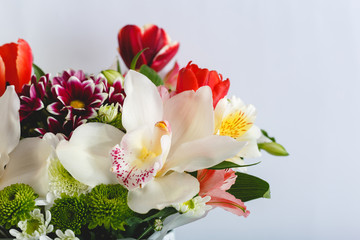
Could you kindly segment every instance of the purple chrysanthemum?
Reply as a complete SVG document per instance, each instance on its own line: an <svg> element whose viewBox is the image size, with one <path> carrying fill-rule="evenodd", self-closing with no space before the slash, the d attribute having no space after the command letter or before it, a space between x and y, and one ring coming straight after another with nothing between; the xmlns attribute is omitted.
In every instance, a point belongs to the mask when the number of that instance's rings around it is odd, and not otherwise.
<svg viewBox="0 0 360 240"><path fill-rule="evenodd" d="M39 111L44 108L45 104L44 105L45 96L46 98L48 94L46 91L50 83L49 80L49 74L42 76L38 82L36 76L32 76L31 83L29 84L24 85L22 91L19 95L21 104L20 107L19 114L20 112L20 120L22 121L28 117L34 112Z"/></svg>
<svg viewBox="0 0 360 240"><path fill-rule="evenodd" d="M92 77L87 78L83 72L70 70L71 71L64 72L62 76L53 78L52 93L56 100L56 101L48 105L47 109L51 114L59 116L60 115L65 114L65 120L69 121L75 117L82 119L89 119L97 116L96 112L104 101L105 101L108 95L106 91L107 87L107 83L105 79L101 77L96 78Z"/></svg>
<svg viewBox="0 0 360 240"><path fill-rule="evenodd" d="M34 130L42 135L43 135L48 132L51 132L55 134L61 133L66 139L69 139L74 129L81 125L85 123L86 121L85 119L81 119L75 116L72 120L64 121L59 120L54 117L48 117L47 120L47 129L43 128L37 128Z"/></svg>
<svg viewBox="0 0 360 240"><path fill-rule="evenodd" d="M119 103L120 106L122 106L125 98L125 92L123 86L123 84L121 80L115 80L112 86L109 87L109 94L108 103L110 104L115 103L113 104Z"/></svg>

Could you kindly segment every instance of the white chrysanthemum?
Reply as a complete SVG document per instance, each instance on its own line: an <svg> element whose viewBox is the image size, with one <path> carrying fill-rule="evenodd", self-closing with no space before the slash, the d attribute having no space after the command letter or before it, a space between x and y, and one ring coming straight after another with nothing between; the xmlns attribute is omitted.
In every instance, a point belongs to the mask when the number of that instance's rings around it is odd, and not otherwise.
<svg viewBox="0 0 360 240"><path fill-rule="evenodd" d="M239 152L236 157L228 160L236 163L240 165L242 164L240 157L253 158L260 156L260 152L257 145L257 140L261 137L261 132L259 128L253 124L256 118L256 111L255 107L251 104L247 105L239 98L234 96L230 99L224 98L219 101L215 109L215 128L214 132L216 135L229 136L239 141L246 142L246 145Z"/></svg>
<svg viewBox="0 0 360 240"><path fill-rule="evenodd" d="M10 229L9 233L17 239L22 240L51 240L51 238L47 237L47 233L49 233L53 231L53 225L50 225L51 218L51 214L50 211L46 211L46 219L44 222L44 216L40 211L40 209L36 209L31 212L30 213L30 218L24 221L20 221L17 226L23 231L21 232L20 232L14 229Z"/></svg>
<svg viewBox="0 0 360 240"><path fill-rule="evenodd" d="M112 104L110 105L106 104L100 107L98 113L99 116L104 123L109 123L115 120L118 114L119 105L117 102L116 105Z"/></svg>
<svg viewBox="0 0 360 240"><path fill-rule="evenodd" d="M59 229L57 230L55 231L57 232L55 232L58 237L53 240L79 240L79 238L77 238L72 230L68 229L64 232L63 232Z"/></svg>
<svg viewBox="0 0 360 240"><path fill-rule="evenodd" d="M173 207L181 213L191 216L196 217L196 218L202 216L213 207L210 206L205 204L212 198L210 196L202 197L198 196L190 200L180 204L174 204Z"/></svg>

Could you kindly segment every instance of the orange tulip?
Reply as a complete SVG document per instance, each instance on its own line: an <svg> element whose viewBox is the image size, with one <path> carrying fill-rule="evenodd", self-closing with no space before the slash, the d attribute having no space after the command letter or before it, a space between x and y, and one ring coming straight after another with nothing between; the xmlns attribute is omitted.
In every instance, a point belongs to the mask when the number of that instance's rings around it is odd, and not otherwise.
<svg viewBox="0 0 360 240"><path fill-rule="evenodd" d="M33 58L31 49L28 43L24 39L19 39L17 43L8 43L0 46L0 96L4 93L7 85L14 85L17 93L21 92L23 85L29 83L31 79L32 66Z"/></svg>

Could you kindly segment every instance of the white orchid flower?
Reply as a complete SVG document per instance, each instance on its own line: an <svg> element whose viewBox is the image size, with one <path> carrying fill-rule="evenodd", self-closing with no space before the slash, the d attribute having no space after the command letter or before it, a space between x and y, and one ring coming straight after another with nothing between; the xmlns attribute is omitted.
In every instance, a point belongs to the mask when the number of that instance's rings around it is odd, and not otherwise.
<svg viewBox="0 0 360 240"><path fill-rule="evenodd" d="M57 148L57 154L61 162L74 178L90 186L94 186L101 183L113 183L116 175L118 181L129 190L128 199L128 204L131 209L140 213L145 213L154 208L161 209L172 204L186 202L199 192L199 184L196 178L187 173L210 167L236 155L245 144L234 140L230 137L214 135L214 115L211 90L208 86L200 88L197 92L191 91L185 91L163 102L155 85L145 76L134 71L128 71L125 81L125 90L126 96L123 107L122 123L127 132L125 135L119 130L109 125L97 123L85 124L77 128L69 141L62 141ZM113 173L113 179L109 173L110 167ZM113 163L109 159L110 149Z"/></svg>
<svg viewBox="0 0 360 240"><path fill-rule="evenodd" d="M225 98L221 99L218 103L215 109L215 134L219 135L228 136L232 137L238 141L246 142L246 145L238 152L237 156L228 160L232 161L240 165L243 165L243 160L239 157L252 158L260 157L261 154L259 150L257 145L257 141L261 136L261 132L259 128L254 124L256 117L256 108L252 105L247 105L239 98L234 96L229 99Z"/></svg>
<svg viewBox="0 0 360 240"><path fill-rule="evenodd" d="M9 162L9 155L14 149L18 145L20 137L20 120L19 115L20 101L15 91L14 86L8 86L4 94L0 98L0 111L2 115L0 123L0 178L3 176L5 167Z"/></svg>

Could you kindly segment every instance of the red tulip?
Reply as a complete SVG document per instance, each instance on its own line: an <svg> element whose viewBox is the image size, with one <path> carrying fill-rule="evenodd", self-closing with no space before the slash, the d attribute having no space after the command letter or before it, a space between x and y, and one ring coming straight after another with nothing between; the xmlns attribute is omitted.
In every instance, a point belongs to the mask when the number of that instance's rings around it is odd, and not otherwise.
<svg viewBox="0 0 360 240"><path fill-rule="evenodd" d="M118 35L119 49L120 54L124 61L127 67L130 68L131 63L135 55L143 49L149 48L142 53L137 62L136 68L140 68L141 65L145 64L149 66L156 71L159 71L174 57L178 50L179 46L179 42L172 42L167 34L164 30L155 25L149 24L141 28L135 25L127 25L120 30Z"/></svg>
<svg viewBox="0 0 360 240"><path fill-rule="evenodd" d="M219 100L226 96L230 86L230 82L227 78L224 82L222 75L217 73L216 71L210 71L206 68L202 69L195 64L191 64L190 61L187 66L181 69L178 76L176 91L178 93L189 90L195 90L195 91L199 88L203 86L208 86L212 89L213 97L213 104L214 109Z"/></svg>
<svg viewBox="0 0 360 240"><path fill-rule="evenodd" d="M5 91L7 84L14 85L17 93L21 92L23 85L29 83L31 79L32 65L33 58L31 49L28 43L24 39L19 39L17 43L8 43L0 46L0 97Z"/></svg>

